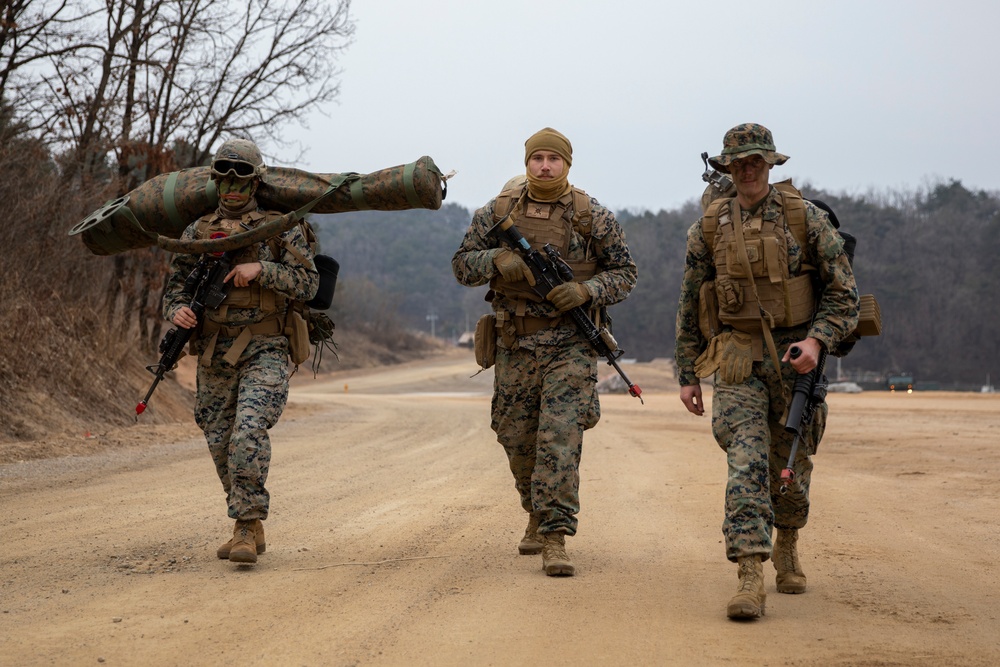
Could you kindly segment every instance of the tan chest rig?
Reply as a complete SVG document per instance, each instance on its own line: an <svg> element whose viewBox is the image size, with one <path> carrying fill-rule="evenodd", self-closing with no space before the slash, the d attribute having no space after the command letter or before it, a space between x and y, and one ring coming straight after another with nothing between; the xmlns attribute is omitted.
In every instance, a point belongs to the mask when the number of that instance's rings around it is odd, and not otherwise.
<svg viewBox="0 0 1000 667"><path fill-rule="evenodd" d="M805 204L797 193L786 191L776 184L782 199L782 214L777 220L764 220L758 213L745 223L734 225L732 220L741 213L737 200L727 198L713 201L706 211L702 223L705 241L712 250L716 274L715 280L702 285L700 297L701 309L699 320L704 335L709 339L718 334L722 324L751 335L754 360L761 361L764 341L772 346L770 330L797 326L809 322L815 313L816 305L813 283L815 268L806 264L802 265L798 276L790 277L787 238L784 231L785 223L801 247L806 247Z"/></svg>
<svg viewBox="0 0 1000 667"><path fill-rule="evenodd" d="M597 261L592 248L590 198L584 191L575 188L555 202L546 203L530 200L525 185L501 193L496 199L493 217L495 224L509 214L514 224L533 249L540 250L547 244L551 244L573 271L575 281L582 282L597 274ZM545 300L524 280L514 282L508 281L498 274L490 282L490 289L512 300L514 309L512 313L496 312L498 330L504 331L510 323L518 336L534 333L544 328L561 325L564 318L558 313L550 317L526 316L527 301L540 303ZM584 257L570 259L569 250L574 230L584 238Z"/></svg>
<svg viewBox="0 0 1000 667"><path fill-rule="evenodd" d="M226 297L217 309L206 311L200 330L200 335L210 337L199 362L206 367L210 364L218 337L236 339L223 359L234 366L254 335L279 335L283 333L287 299L284 295L255 283L245 287L230 287ZM232 235L252 228L266 220L267 216L259 211L253 211L242 215L240 219L228 219L214 212L197 220L196 239L208 239L219 234ZM255 309L260 311L262 318L252 324L228 325L230 308ZM258 261L258 245L253 245L243 250L237 257L234 264L240 264Z"/></svg>

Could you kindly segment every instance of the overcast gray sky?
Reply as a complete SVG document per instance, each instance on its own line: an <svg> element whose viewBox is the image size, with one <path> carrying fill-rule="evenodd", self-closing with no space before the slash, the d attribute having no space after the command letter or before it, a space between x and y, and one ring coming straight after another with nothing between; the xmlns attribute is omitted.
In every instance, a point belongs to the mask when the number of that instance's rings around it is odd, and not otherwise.
<svg viewBox="0 0 1000 667"><path fill-rule="evenodd" d="M996 34L1000 21L1000 3L968 0L765 1L577 0L354 0L355 41L342 56L342 92L338 101L310 119L309 128L289 128L286 137L307 149L298 167L317 172L371 172L430 155L443 171L457 170L447 200L474 209L492 198L509 177L523 172L523 143L537 129L550 125L566 134L575 148L570 180L613 209L671 209L702 194L700 152L718 155L725 130L742 122L761 122L772 130L778 150L792 158L773 172L775 181L788 176L835 193L919 189L940 180L958 179L969 188L1000 190L1000 48Z"/></svg>

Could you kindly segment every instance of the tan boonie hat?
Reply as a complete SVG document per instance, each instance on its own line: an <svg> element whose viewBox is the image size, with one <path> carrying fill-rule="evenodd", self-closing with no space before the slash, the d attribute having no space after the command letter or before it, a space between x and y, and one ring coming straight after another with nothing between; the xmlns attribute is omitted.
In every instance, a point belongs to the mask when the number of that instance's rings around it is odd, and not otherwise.
<svg viewBox="0 0 1000 667"><path fill-rule="evenodd" d="M753 123L739 124L727 132L724 137L722 154L708 159L709 164L718 171L729 174L729 165L735 160L759 154L769 165L782 165L790 158L782 154L776 152L771 132L764 126Z"/></svg>

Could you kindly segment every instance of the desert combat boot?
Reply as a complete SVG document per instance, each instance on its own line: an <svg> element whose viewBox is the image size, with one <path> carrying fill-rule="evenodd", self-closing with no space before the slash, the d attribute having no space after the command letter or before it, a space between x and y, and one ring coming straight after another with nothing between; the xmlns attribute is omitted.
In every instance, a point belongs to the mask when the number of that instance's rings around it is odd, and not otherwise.
<svg viewBox="0 0 1000 667"><path fill-rule="evenodd" d="M539 533L542 540L542 548L543 568L547 576L573 576L575 572L575 567L565 551L565 534L557 533Z"/></svg>
<svg viewBox="0 0 1000 667"><path fill-rule="evenodd" d="M798 529L777 529L777 534L772 553L772 559L776 572L776 588L779 593L798 594L806 591L806 576L802 570L797 551Z"/></svg>
<svg viewBox="0 0 1000 667"><path fill-rule="evenodd" d="M254 523L256 554L263 554L266 550L265 536L262 522L258 518ZM234 538L230 538L227 542L221 545L217 550L218 559L229 560L230 552L234 543Z"/></svg>
<svg viewBox="0 0 1000 667"><path fill-rule="evenodd" d="M739 587L736 595L730 600L727 610L727 616L732 619L753 619L764 615L766 596L763 580L763 568L760 554L738 558L738 565Z"/></svg>
<svg viewBox="0 0 1000 667"><path fill-rule="evenodd" d="M523 537L518 546L519 553L522 555L536 555L542 552L543 546L542 539L538 533L538 529L540 521L540 517L534 513L529 513L529 520Z"/></svg>
<svg viewBox="0 0 1000 667"><path fill-rule="evenodd" d="M259 520L237 520L234 529L234 534L230 544L228 559L232 562L250 564L256 563L258 553L264 553L265 547L262 524ZM260 528L259 539L257 531L258 526Z"/></svg>

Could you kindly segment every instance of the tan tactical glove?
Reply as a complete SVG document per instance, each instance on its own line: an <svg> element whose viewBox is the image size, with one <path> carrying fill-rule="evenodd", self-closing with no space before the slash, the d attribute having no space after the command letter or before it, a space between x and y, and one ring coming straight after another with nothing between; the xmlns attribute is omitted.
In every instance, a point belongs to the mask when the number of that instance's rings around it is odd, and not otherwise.
<svg viewBox="0 0 1000 667"><path fill-rule="evenodd" d="M587 288L583 284L576 282L566 282L554 288L546 295L546 299L552 303L560 312L564 312L584 304L592 298Z"/></svg>
<svg viewBox="0 0 1000 667"><path fill-rule="evenodd" d="M530 269L521 257L514 251L507 249L501 249L493 258L494 264L506 281L515 282L525 279L531 286L535 285L535 279Z"/></svg>
<svg viewBox="0 0 1000 667"><path fill-rule="evenodd" d="M712 376L718 369L720 365L721 355L721 350L731 335L729 332L724 332L710 339L708 346L704 352L696 359L694 369L696 376L700 378L706 378Z"/></svg>
<svg viewBox="0 0 1000 667"><path fill-rule="evenodd" d="M751 374L753 361L753 357L751 345L751 337L746 333L734 331L722 349L719 371L724 382L731 384L740 384Z"/></svg>

